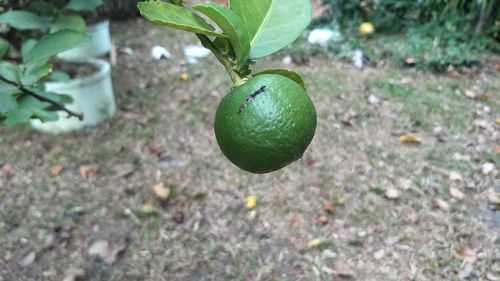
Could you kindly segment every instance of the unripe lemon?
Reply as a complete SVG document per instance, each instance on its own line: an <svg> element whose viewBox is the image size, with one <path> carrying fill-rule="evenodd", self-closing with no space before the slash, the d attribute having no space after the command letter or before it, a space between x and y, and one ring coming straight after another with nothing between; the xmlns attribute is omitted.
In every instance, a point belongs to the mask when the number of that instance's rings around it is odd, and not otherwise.
<svg viewBox="0 0 500 281"><path fill-rule="evenodd" d="M304 89L292 80L284 76L272 74L262 74L254 77L238 87L233 88L231 92L224 97L217 108L214 126L217 141L224 155L234 164L240 168L253 173L265 173L277 170L300 158L312 140L315 132L317 120L314 106Z"/></svg>

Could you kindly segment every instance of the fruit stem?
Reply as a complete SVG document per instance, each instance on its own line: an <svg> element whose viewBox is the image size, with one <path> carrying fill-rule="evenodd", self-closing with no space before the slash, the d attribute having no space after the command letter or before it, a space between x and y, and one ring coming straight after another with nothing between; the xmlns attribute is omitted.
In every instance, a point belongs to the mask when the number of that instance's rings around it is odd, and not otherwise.
<svg viewBox="0 0 500 281"><path fill-rule="evenodd" d="M196 34L202 45L203 46L208 49L215 55L218 60L225 68L231 78L232 81L235 86L240 85L243 83L243 79L237 72L233 67L233 66L230 60L219 51L219 50L207 36L200 34Z"/></svg>

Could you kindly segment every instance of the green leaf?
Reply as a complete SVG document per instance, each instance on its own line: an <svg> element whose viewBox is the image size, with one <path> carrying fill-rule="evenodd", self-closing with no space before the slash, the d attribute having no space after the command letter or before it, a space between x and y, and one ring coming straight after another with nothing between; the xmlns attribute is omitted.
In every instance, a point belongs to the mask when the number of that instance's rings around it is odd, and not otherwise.
<svg viewBox="0 0 500 281"><path fill-rule="evenodd" d="M57 54L62 52L79 46L87 43L91 42L92 39L86 34L82 32L73 30L61 30L54 33L52 33L44 37L39 41L36 44L26 55L24 58L24 62L33 62L47 59Z"/></svg>
<svg viewBox="0 0 500 281"><path fill-rule="evenodd" d="M302 78L298 73L285 69L268 69L254 74L254 76L256 76L264 74L274 74L283 76L288 78L295 82L305 90L306 90L305 84Z"/></svg>
<svg viewBox="0 0 500 281"><path fill-rule="evenodd" d="M70 75L65 72L61 71L53 71L49 77L48 80L53 81L63 82L67 82L71 80L71 79Z"/></svg>
<svg viewBox="0 0 500 281"><path fill-rule="evenodd" d="M57 121L59 118L59 116L57 112L55 111L50 111L38 109L33 109L32 112L32 118L37 118L41 120L39 121L46 122L53 121Z"/></svg>
<svg viewBox="0 0 500 281"><path fill-rule="evenodd" d="M19 88L13 85L7 83L3 81L0 81L0 95L4 94L9 95L13 95L21 92Z"/></svg>
<svg viewBox="0 0 500 281"><path fill-rule="evenodd" d="M73 30L84 31L86 27L86 25L85 21L82 16L76 15L71 15L59 14L59 15L56 20L52 25L51 28L51 32L53 32L64 29L69 29Z"/></svg>
<svg viewBox="0 0 500 281"><path fill-rule="evenodd" d="M23 30L42 29L46 27L46 25L42 18L35 14L30 12L24 11L12 10L1 14L0 17L0 23L5 23L17 29Z"/></svg>
<svg viewBox="0 0 500 281"><path fill-rule="evenodd" d="M294 42L302 33L309 24L311 20L312 12L312 6L310 0L229 0L230 8L241 18L249 36L251 49L250 54L250 58L255 59L271 54Z"/></svg>
<svg viewBox="0 0 500 281"><path fill-rule="evenodd" d="M21 79L23 85L29 85L34 84L38 82L42 79L46 77L51 73L52 69L52 65L45 63L45 61L30 63L26 65L26 69L22 78Z"/></svg>
<svg viewBox="0 0 500 281"><path fill-rule="evenodd" d="M218 37L227 38L227 36L221 33L216 32L213 27L208 24L204 19L187 9L182 7L167 3L154 1L147 2L141 2L137 5L142 16L148 20L154 23L186 31Z"/></svg>
<svg viewBox="0 0 500 281"><path fill-rule="evenodd" d="M13 110L6 114L6 118L3 122L7 125L13 125L27 122L30 120L32 115L32 111L28 109L23 108L19 108L14 110Z"/></svg>
<svg viewBox="0 0 500 281"><path fill-rule="evenodd" d="M10 45L8 41L1 37L0 38L0 61L7 53Z"/></svg>
<svg viewBox="0 0 500 281"><path fill-rule="evenodd" d="M13 96L9 94L4 92L0 92L0 114L4 114L9 112L17 108L18 105L16 100Z"/></svg>
<svg viewBox="0 0 500 281"><path fill-rule="evenodd" d="M211 19L220 27L224 34L228 36L235 53L238 62L238 66L244 65L247 61L249 57L250 45L248 34L239 17L233 11L226 7L221 6L210 2L197 5L193 7L195 10L199 11L207 16Z"/></svg>
<svg viewBox="0 0 500 281"><path fill-rule="evenodd" d="M103 4L102 0L71 0L66 6L65 8L70 10L79 11L91 10Z"/></svg>
<svg viewBox="0 0 500 281"><path fill-rule="evenodd" d="M20 82L21 72L18 65L4 61L0 61L0 76L9 81L17 84Z"/></svg>
<svg viewBox="0 0 500 281"><path fill-rule="evenodd" d="M38 14L40 14L46 16L54 16L57 12L57 7L52 3L46 1L38 0L33 2L30 5L30 10Z"/></svg>
<svg viewBox="0 0 500 281"><path fill-rule="evenodd" d="M36 45L37 41L33 39L30 39L23 43L23 44L21 48L21 53L22 57L25 57L30 50Z"/></svg>

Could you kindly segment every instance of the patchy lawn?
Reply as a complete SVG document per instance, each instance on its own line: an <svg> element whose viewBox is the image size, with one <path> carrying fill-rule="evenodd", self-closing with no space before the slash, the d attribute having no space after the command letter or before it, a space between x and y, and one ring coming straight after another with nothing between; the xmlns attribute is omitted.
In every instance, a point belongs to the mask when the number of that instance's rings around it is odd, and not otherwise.
<svg viewBox="0 0 500 281"><path fill-rule="evenodd" d="M499 106L500 76L492 67L500 58L495 56L481 71L464 74L440 75L386 66L359 71L349 64L317 56L306 65L288 66L303 74L318 113L318 127L314 141L301 160L280 171L265 175L254 175L241 171L226 160L217 146L212 127L216 106L230 86L230 81L214 58L203 59L196 65L182 66L182 45L196 43L194 36L154 26L140 20L113 23L113 34L118 50L128 46L135 52L130 55L120 52L114 70L114 84L119 112L113 120L94 129L62 136L53 136L35 132L26 127L0 128L0 280L130 280L423 280L500 280L500 212L493 206L495 188L499 193L500 141ZM165 46L173 55L173 60L151 61L148 50L155 44ZM169 199L164 203L153 193L153 186L160 183L170 190ZM282 53L256 66L281 66ZM257 206L252 209L245 208L245 198L250 195L257 196ZM399 138L404 135L417 136L421 144L402 143ZM184 71L190 75L186 82L178 78Z"/></svg>

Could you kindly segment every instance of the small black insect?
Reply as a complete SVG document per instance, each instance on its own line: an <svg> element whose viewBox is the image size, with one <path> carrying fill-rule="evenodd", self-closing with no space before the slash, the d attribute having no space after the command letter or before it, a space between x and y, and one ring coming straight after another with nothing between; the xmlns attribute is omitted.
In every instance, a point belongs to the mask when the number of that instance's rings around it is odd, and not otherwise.
<svg viewBox="0 0 500 281"><path fill-rule="evenodd" d="M258 95L262 93L266 90L266 86L264 85L262 86L254 92L246 97L245 102L241 104L238 110L238 113L241 113L249 102L250 102Z"/></svg>

